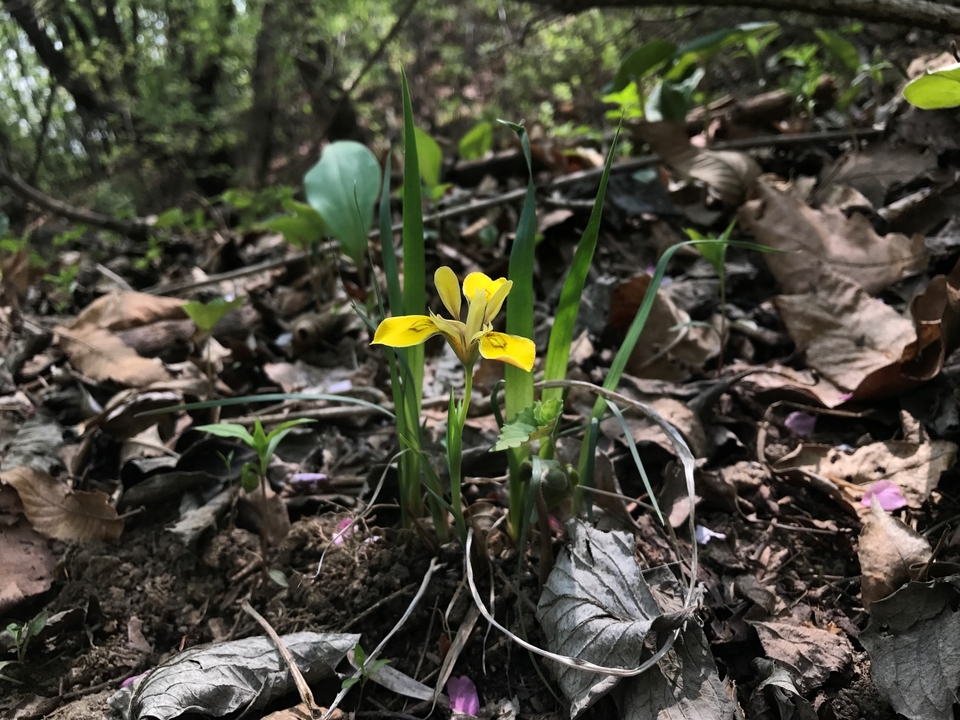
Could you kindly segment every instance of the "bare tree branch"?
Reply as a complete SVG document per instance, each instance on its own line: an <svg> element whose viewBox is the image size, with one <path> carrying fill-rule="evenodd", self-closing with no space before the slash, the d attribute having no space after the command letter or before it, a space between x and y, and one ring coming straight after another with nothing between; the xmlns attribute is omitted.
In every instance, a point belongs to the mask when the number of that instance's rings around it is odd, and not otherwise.
<svg viewBox="0 0 960 720"><path fill-rule="evenodd" d="M960 7L932 0L698 0L697 5L717 7L743 7L803 12L827 16L852 17L875 22L888 22L908 25L944 33L960 33ZM685 2L665 0L525 0L530 4L548 6L565 13L576 13L596 7L623 7L632 8L685 5Z"/></svg>
<svg viewBox="0 0 960 720"><path fill-rule="evenodd" d="M49 196L28 184L17 175L0 166L0 186L5 186L26 201L43 210L75 222L116 232L137 239L144 239L149 233L150 227L145 220L139 218L131 220L121 220L94 212L78 208Z"/></svg>

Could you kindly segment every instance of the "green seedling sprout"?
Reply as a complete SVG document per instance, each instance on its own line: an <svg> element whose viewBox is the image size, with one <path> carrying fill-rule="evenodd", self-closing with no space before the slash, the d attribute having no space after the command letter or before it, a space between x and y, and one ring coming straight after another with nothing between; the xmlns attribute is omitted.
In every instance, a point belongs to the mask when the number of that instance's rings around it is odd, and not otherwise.
<svg viewBox="0 0 960 720"><path fill-rule="evenodd" d="M271 458L282 439L291 432L294 427L315 421L311 419L302 418L281 423L269 433L265 433L259 419L255 421L252 435L243 425L232 423L221 423L199 426L195 429L221 437L240 440L254 450L257 456L257 462L246 462L241 469L241 486L248 494L260 487L265 505L267 499L266 490L267 472ZM261 523L261 550L264 579L271 577L268 568L268 543L265 524ZM275 578L279 585L284 585L281 581Z"/></svg>
<svg viewBox="0 0 960 720"><path fill-rule="evenodd" d="M479 122L465 134L458 144L458 153L462 160L475 160L483 158L492 147L493 131L493 127L491 123L487 122Z"/></svg>
<svg viewBox="0 0 960 720"><path fill-rule="evenodd" d="M694 229L687 229L686 234L694 241L694 245L703 257L711 264L718 276L720 285L721 327L719 332L720 346L718 362L718 372L722 369L724 362L724 352L729 330L727 314L725 275L725 258L731 235L736 223L735 218L718 238L707 238ZM713 328L712 324L707 326Z"/></svg>
<svg viewBox="0 0 960 720"><path fill-rule="evenodd" d="M344 691L359 682L361 689L361 697L368 680L379 670L391 662L391 659L379 659L367 665L366 660L366 655L359 643L354 647L354 660L360 672L360 676L345 678L342 682L341 687Z"/></svg>
<svg viewBox="0 0 960 720"><path fill-rule="evenodd" d="M221 297L207 303L193 301L186 303L182 308L201 332L206 340L206 372L211 396L215 395L215 387L212 369L212 355L211 347L212 331L216 324L226 315L233 310L238 309L244 302L244 297L238 297L231 300Z"/></svg>
<svg viewBox="0 0 960 720"><path fill-rule="evenodd" d="M32 619L21 624L17 623L10 623L6 628L13 638L17 656L17 662L22 664L25 660L30 643L45 627L48 618L46 613L40 613Z"/></svg>

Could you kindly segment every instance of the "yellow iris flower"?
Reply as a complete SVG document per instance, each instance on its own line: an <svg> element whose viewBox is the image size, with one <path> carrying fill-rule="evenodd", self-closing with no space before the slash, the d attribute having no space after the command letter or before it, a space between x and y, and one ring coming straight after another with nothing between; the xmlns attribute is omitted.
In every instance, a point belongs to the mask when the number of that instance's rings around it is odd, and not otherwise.
<svg viewBox="0 0 960 720"><path fill-rule="evenodd" d="M535 357L535 344L530 339L493 331L492 320L500 310L514 283L503 278L493 280L483 273L475 272L468 275L462 284L462 294L468 305L466 322L461 322L461 288L455 274L449 267L443 266L435 272L435 284L443 303L454 319L448 320L435 314L399 316L383 320L377 328L372 344L380 344L395 347L409 347L422 343L434 335L442 334L466 368L472 368L479 357L505 362L527 371L533 368Z"/></svg>

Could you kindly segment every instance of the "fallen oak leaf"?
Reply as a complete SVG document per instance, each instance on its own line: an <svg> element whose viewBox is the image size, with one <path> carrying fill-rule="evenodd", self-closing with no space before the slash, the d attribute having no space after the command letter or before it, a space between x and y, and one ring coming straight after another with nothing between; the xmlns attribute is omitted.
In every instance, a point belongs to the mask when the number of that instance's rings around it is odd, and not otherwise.
<svg viewBox="0 0 960 720"><path fill-rule="evenodd" d="M0 473L0 482L10 485L17 491L24 508L24 513L35 530L48 537L64 541L89 542L119 539L124 527L124 521L118 517L117 511L109 502L109 496L101 491L73 491L47 473L27 466L20 466Z"/></svg>

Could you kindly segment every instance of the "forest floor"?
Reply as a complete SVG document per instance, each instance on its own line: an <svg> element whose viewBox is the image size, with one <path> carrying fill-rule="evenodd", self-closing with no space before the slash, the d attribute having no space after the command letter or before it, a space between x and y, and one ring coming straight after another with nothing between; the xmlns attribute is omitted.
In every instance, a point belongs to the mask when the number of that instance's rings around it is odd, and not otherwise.
<svg viewBox="0 0 960 720"><path fill-rule="evenodd" d="M695 181L665 167L678 151L706 157L696 115L687 119L693 146L636 126L626 131L637 146L646 140L664 162L613 166L597 253L585 287L568 378L600 384L642 301L658 258L692 229L713 238L736 219L733 237L778 251L727 247L722 274L693 248L675 253L618 392L646 404L676 427L696 459L695 498L687 498L675 446L661 429L630 407L600 423L594 484L614 495L598 496L591 515L601 529L624 531L651 586L659 567L702 592L675 648L657 666L667 685L623 677L616 692L595 692L583 717L657 717L658 707L692 717L849 719L909 717L952 718L960 525L960 475L955 464L960 427L960 217L956 208L960 127L955 114L893 107L878 130L869 104L845 115L798 113L791 100L743 97L713 109L710 143L759 163L759 180L737 159ZM271 393L326 394L392 409L386 360L352 306L362 277L335 253L310 264L279 235L243 218L239 208L210 227L191 228L183 216L160 233L153 256L142 241L105 241L93 229L57 245L60 267L37 272L26 249L4 259L0 386L0 616L0 702L5 718L102 718L125 680L142 696L150 675L190 649L264 634L245 601L279 634L327 633L340 650L328 664L346 673L358 643L368 655L394 630L378 655L406 679L401 693L375 673L347 693L338 710L362 719L449 714L451 675L474 682L482 717L561 718L570 711L553 664L521 647L478 615L460 542L438 543L429 527L408 527L398 511L396 422L367 405L330 400L288 400L142 415L200 400ZM534 136L539 192L535 340L542 359L564 276L589 217L604 156L585 144ZM506 202L468 209L468 199L496 198L526 182L518 147L498 157L447 166L449 206L466 208L428 226L428 266L505 277L518 208ZM503 529L489 530L473 563L476 592L499 623L531 644L565 655L537 620L550 553L563 568L571 533L563 504L520 552ZM464 502L498 516L507 503L506 454L489 452L499 433L490 400L503 365L481 361L464 439ZM207 684L207 701L232 717L260 717L300 702L294 689L268 701L265 673L238 651ZM283 438L269 469L269 497L237 490L247 448L195 428L219 420L250 425L256 415L268 431L283 420L312 418ZM429 453L441 458L448 393L463 390L455 356L438 338L428 343L422 420ZM572 432L559 449L574 461L594 396L573 388L560 427ZM245 299L205 336L183 312L185 300ZM317 704L327 709L341 690L342 678L328 674L311 685ZM655 630L634 652L643 661L679 624ZM636 447L665 519L659 523L633 456ZM165 716L191 710L184 691L170 686ZM20 659L14 633L45 617ZM180 667L182 685L203 696L205 677ZM933 635L940 649L908 660ZM261 563L261 536L268 538L268 567ZM663 619L671 615L654 586ZM427 306L442 307L431 288Z"/></svg>

